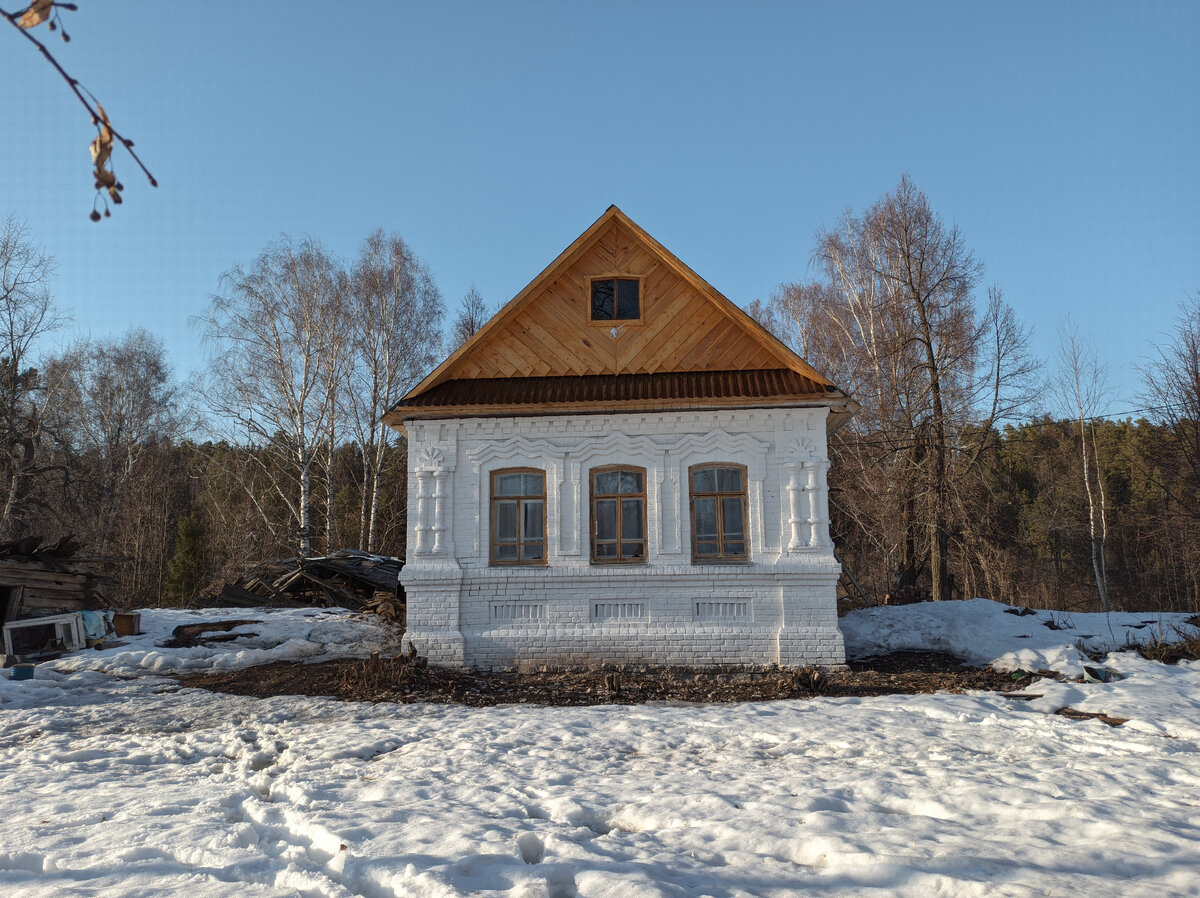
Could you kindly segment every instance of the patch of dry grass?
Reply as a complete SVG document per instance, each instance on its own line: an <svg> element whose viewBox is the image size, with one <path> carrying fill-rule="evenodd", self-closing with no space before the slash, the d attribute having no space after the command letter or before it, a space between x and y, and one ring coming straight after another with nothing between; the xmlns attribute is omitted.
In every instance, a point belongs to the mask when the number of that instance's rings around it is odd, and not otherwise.
<svg viewBox="0 0 1200 898"><path fill-rule="evenodd" d="M1176 664L1183 660L1195 661L1200 659L1200 614L1191 618L1181 627L1175 629L1176 639L1169 641L1157 639L1145 645L1138 646L1137 651L1145 658L1167 664Z"/></svg>

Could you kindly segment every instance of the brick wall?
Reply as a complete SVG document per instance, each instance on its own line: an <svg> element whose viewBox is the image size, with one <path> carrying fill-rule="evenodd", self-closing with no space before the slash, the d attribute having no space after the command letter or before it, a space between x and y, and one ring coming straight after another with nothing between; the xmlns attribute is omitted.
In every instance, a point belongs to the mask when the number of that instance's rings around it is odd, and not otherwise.
<svg viewBox="0 0 1200 898"><path fill-rule="evenodd" d="M763 663L836 665L844 662L834 591L839 571L828 537L824 408L409 421L409 558L402 576L408 598L409 639L434 662L499 667L521 663L588 664L606 661L672 664ZM692 563L688 467L706 463L732 463L746 466L749 562L732 564ZM589 471L608 465L628 465L646 469L647 564L594 566L590 561ZM534 567L489 566L490 472L511 467L537 468L546 471L546 566Z"/></svg>

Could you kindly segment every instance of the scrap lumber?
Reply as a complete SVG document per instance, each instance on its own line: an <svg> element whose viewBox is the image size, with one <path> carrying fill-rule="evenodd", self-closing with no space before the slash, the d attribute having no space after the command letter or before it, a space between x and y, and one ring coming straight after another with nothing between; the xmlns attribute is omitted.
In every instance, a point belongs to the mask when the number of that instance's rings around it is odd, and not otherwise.
<svg viewBox="0 0 1200 898"><path fill-rule="evenodd" d="M202 599L199 604L209 607L229 606L250 607L266 605L319 606L334 605L378 614L396 622L404 621L404 601L398 578L404 562L401 558L375 555L353 550L339 550L324 556L304 558L297 557L260 562L232 583L225 583L220 591Z"/></svg>

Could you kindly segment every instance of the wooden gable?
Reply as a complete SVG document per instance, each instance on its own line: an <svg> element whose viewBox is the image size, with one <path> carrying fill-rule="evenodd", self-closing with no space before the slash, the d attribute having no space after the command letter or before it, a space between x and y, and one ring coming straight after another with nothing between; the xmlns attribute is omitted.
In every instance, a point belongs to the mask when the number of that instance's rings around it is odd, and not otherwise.
<svg viewBox="0 0 1200 898"><path fill-rule="evenodd" d="M486 383L528 383L528 379L574 379L581 384L597 376L655 376L718 372L794 372L808 385L804 395L831 400L847 399L837 388L628 218L613 205L599 219L481 329L404 398L386 419L398 425L402 407L442 405L440 398L453 385L459 394L467 383L486 390ZM640 319L591 321L591 280L608 277L637 278L640 282Z"/></svg>

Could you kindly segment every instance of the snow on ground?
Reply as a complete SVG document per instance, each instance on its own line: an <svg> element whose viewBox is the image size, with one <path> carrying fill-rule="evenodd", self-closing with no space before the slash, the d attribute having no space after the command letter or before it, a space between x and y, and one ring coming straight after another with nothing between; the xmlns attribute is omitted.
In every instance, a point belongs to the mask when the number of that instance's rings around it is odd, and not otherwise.
<svg viewBox="0 0 1200 898"><path fill-rule="evenodd" d="M119 640L127 644L104 650L76 653L56 663L56 670L96 670L126 676L149 671L157 672L241 668L277 661L299 661L351 656L367 657L371 652L398 653L402 640L374 616L357 614L343 609L255 609L237 608L188 610L156 609L142 611L142 635ZM228 620L255 621L232 629L231 634L245 634L233 643L168 649L161 646L178 626Z"/></svg>
<svg viewBox="0 0 1200 898"><path fill-rule="evenodd" d="M260 700L181 689L158 671L351 651L353 638L383 634L358 617L270 613L271 625L247 628L259 635L204 651L155 649L152 636L106 652L80 653L40 667L33 682L0 682L0 894L139 896L539 896L1036 895L1200 895L1200 664L1165 667L1123 653L1103 663L1127 676L1117 682L1085 684L1038 680L1026 691L1046 696L1029 703L987 693L705 705L670 704L579 708L373 705L294 697ZM874 631L882 648L965 650L1012 667L1076 663L1066 646L1100 628L1076 614L1076 630L1049 631L1036 616L1017 618L993 603L944 603L946 610L917 606L875 610L846 618L847 641L862 655ZM1132 718L1121 728L1053 715L1060 703ZM160 639L182 620L176 612L144 612L143 626ZM1016 650L1033 652L1039 660L1009 659ZM295 639L323 648L296 653Z"/></svg>
<svg viewBox="0 0 1200 898"><path fill-rule="evenodd" d="M974 666L991 665L1001 670L1051 670L1071 676L1083 675L1083 665L1095 665L1083 651L1102 654L1134 645L1144 645L1159 639L1170 643L1196 631L1186 623L1188 613L1080 613L1019 609L981 598L964 601L928 602L905 606L867 608L852 612L840 621L849 657L863 659L896 651L925 650L949 653Z"/></svg>

